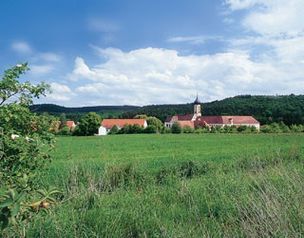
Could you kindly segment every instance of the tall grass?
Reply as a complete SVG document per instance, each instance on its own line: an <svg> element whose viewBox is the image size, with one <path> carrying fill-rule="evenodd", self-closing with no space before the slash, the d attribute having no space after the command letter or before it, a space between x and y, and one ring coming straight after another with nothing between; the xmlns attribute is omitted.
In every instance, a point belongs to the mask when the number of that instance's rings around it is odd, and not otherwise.
<svg viewBox="0 0 304 238"><path fill-rule="evenodd" d="M211 146L212 154L205 153L207 146L193 150L193 156L181 157L177 154L173 157L166 154L170 149L184 146L184 150L180 150L184 156L192 143L196 144L199 139L204 141L208 145L212 145L214 137L199 137L186 135L189 144L182 141L178 136L170 138L148 137L141 137L141 139L150 138L150 143L142 147L142 154L136 150L132 150L133 145L131 140L129 152L123 145L121 151L125 151L125 157L113 158L114 153L121 156L120 151L111 152L111 148L118 146L110 138L108 142L111 146L100 149L97 142L98 138L91 139L97 150L102 151L113 159L102 158L94 160L90 151L81 159L73 158L78 156L77 151L71 152L70 159L59 158L50 169L41 178L44 185L55 185L61 188L64 193L60 203L52 209L50 214L39 214L34 220L27 232L27 237L300 237L304 232L304 167L303 148L298 142L304 138L298 137L271 139L272 148L251 149L245 146L237 150L226 145L220 154ZM217 143L230 141L230 146L234 146L235 141L240 142L240 137L218 137ZM153 155L166 155L157 159L137 159L146 154L148 150ZM170 146L156 151L150 148L151 144L161 147L161 141ZM252 134L258 145L264 139ZM71 144L76 146L80 142L85 143L83 138ZM129 136L128 139L137 141L137 136ZM118 140L126 139L118 136ZM196 155L202 151L201 156Z"/></svg>

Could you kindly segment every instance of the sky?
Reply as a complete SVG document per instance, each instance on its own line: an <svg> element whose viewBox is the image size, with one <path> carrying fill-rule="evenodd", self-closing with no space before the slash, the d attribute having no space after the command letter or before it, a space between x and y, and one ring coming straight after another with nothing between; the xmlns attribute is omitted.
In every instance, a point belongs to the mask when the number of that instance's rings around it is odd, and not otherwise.
<svg viewBox="0 0 304 238"><path fill-rule="evenodd" d="M52 93L34 103L52 103L67 106L118 105L136 105L189 103L198 95L203 103L243 94L259 95L304 94L304 23L303 18L304 0L114 0L22 0L8 1L2 0L0 4L0 72L22 62L28 62L31 69L21 80L36 84L42 81L50 84Z"/></svg>

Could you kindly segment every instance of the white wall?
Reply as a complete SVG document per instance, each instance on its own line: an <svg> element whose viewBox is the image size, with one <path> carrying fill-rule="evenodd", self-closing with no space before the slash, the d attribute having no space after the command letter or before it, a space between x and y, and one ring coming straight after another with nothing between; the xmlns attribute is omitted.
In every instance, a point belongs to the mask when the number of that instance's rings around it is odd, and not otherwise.
<svg viewBox="0 0 304 238"><path fill-rule="evenodd" d="M107 129L105 127L101 126L100 126L98 130L98 135L107 135Z"/></svg>
<svg viewBox="0 0 304 238"><path fill-rule="evenodd" d="M173 123L167 122L165 122L165 127L167 128L171 128Z"/></svg>

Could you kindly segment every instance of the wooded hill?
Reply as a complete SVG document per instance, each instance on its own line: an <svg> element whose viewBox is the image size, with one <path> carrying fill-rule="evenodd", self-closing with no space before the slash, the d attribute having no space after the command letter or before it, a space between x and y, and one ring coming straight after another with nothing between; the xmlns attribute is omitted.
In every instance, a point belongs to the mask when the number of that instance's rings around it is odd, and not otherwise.
<svg viewBox="0 0 304 238"><path fill-rule="evenodd" d="M257 96L245 95L228 98L223 100L206 103L202 103L202 107L203 115L252 115L263 124L283 121L286 125L297 124L304 124L304 95L295 95L276 96ZM59 115L64 112L68 117L75 118L75 115L80 115L89 112L96 112L104 117L122 117L131 118L138 114L145 114L157 117L163 121L168 115L193 113L193 105L189 103L190 104L156 105L150 105L141 107L133 106L100 106L92 107L70 108L50 104L36 105L31 107L32 110L40 113L47 112L53 115Z"/></svg>

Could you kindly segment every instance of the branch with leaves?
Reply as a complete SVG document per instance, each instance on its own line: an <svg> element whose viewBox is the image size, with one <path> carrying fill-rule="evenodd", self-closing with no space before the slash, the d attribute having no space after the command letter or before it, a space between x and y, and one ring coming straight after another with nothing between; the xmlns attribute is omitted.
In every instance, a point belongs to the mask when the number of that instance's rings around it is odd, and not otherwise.
<svg viewBox="0 0 304 238"><path fill-rule="evenodd" d="M19 64L5 71L2 79L0 82L0 106L7 102L14 103L20 103L26 105L30 105L33 99L41 96L45 96L50 89L48 85L43 82L37 85L33 85L27 81L22 83L17 80L22 74L29 70L28 63L22 63L24 64Z"/></svg>
<svg viewBox="0 0 304 238"><path fill-rule="evenodd" d="M46 95L49 90L49 86L44 83L33 85L28 81L23 83L18 80L20 76L30 69L26 63L12 67L12 68L5 71L4 75L0 81L0 230L7 232L11 230L19 230L18 237L25 237L25 228L33 216L41 210L47 210L56 200L56 195L60 192L55 189L47 190L41 189L37 180L38 176L46 164L50 159L49 150L53 148L53 135L48 132L49 126L45 125L42 117L34 114L29 110L29 106L35 98Z"/></svg>

